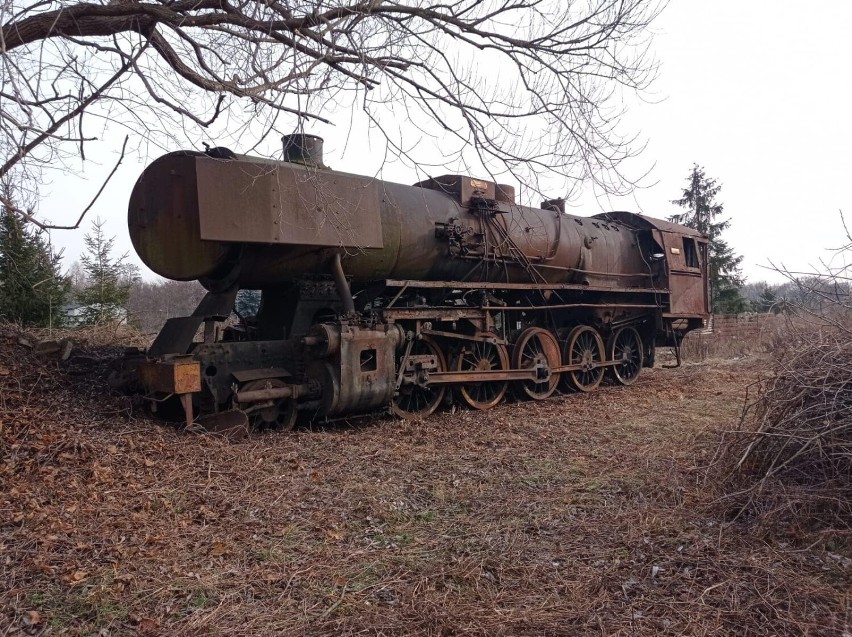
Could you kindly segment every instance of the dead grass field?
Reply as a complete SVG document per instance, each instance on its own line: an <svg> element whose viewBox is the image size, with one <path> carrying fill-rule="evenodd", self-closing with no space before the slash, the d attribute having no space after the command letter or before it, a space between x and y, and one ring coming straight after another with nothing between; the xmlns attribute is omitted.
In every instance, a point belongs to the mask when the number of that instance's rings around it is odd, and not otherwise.
<svg viewBox="0 0 852 637"><path fill-rule="evenodd" d="M736 423L746 385L762 373L761 359L705 363L647 373L631 388L606 387L591 395L562 396L543 403L507 403L489 412L449 411L412 424L387 417L290 433L260 433L239 444L184 434L142 416L125 397L107 396L100 365L92 371L29 361L7 334L0 351L0 635L554 635L849 635L852 630L851 560L841 540L758 530L741 519L731 526L705 471L721 432Z"/></svg>

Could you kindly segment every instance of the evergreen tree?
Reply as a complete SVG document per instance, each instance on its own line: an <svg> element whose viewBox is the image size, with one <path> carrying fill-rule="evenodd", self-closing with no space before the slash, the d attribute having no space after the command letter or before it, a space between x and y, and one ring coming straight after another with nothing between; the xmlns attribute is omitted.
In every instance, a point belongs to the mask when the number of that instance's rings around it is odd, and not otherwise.
<svg viewBox="0 0 852 637"><path fill-rule="evenodd" d="M253 316L258 313L261 302L261 294L259 290L240 289L236 295L235 304L235 310L241 317Z"/></svg>
<svg viewBox="0 0 852 637"><path fill-rule="evenodd" d="M43 233L32 229L12 210L4 206L0 210L0 317L28 325L48 326L61 324L63 306L70 286L67 278L62 275L60 254L55 253ZM0 192L7 201L14 201L14 188L6 181L0 187Z"/></svg>
<svg viewBox="0 0 852 637"><path fill-rule="evenodd" d="M780 306L778 297L775 289L764 282L757 299L753 304L756 311L765 313L771 311L777 314L780 312Z"/></svg>
<svg viewBox="0 0 852 637"><path fill-rule="evenodd" d="M84 306L83 322L89 324L97 324L126 317L126 308L133 283L138 276L137 268L126 262L127 253L115 259L112 254L115 237L106 239L103 228L105 222L98 218L92 224L92 231L84 237L86 252L81 258L86 277L85 287L77 293L77 301Z"/></svg>
<svg viewBox="0 0 852 637"><path fill-rule="evenodd" d="M740 267L743 257L736 254L721 235L730 225L730 219L718 220L723 211L723 204L715 202L715 198L721 190L721 186L713 179L707 177L703 168L695 164L690 173L681 198L671 202L687 210L683 213L670 216L669 221L690 227L708 236L710 243L709 249L711 300L711 311L721 313L736 313L747 311L750 305L739 291L745 282Z"/></svg>

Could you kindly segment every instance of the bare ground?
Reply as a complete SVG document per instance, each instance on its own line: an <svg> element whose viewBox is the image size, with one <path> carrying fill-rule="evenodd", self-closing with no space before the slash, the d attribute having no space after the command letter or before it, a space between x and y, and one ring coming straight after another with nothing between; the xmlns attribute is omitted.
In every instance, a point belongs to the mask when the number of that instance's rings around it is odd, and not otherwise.
<svg viewBox="0 0 852 637"><path fill-rule="evenodd" d="M838 539L760 532L741 520L731 525L705 470L721 433L736 422L746 385L762 373L762 361L714 362L646 373L633 388L606 387L593 394L561 396L542 403L507 403L485 414L463 410L412 423L386 418L291 433L258 433L240 444L184 434L147 418L124 397L103 397L102 365L95 359L93 369L30 361L8 334L0 338L0 425L0 634L366 635L848 635L852 627L851 561Z"/></svg>

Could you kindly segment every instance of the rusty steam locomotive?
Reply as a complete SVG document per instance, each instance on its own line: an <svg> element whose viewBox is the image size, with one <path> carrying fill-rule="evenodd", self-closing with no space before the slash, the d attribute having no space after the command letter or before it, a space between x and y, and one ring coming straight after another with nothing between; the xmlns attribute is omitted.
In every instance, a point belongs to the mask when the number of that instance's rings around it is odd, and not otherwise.
<svg viewBox="0 0 852 637"><path fill-rule="evenodd" d="M170 397L180 397L188 421L237 413L290 428L299 414L327 418L388 409L405 418L428 415L453 397L476 409L494 408L509 391L523 399L545 399L561 386L586 393L595 389L607 373L618 383L631 384L654 359L656 346L677 345L687 331L701 326L708 314L707 239L689 228L627 212L613 212L586 218L565 214L561 200L545 201L539 209L515 204L513 187L464 176L442 176L408 186L330 170L322 164L322 139L311 136L285 136L285 162L237 155L226 149L170 153L154 161L139 178L129 203L129 230L137 253L152 270L169 279L200 281L209 291L192 316L169 319L136 368L137 379L154 406ZM261 290L258 314L231 319L239 289Z"/></svg>

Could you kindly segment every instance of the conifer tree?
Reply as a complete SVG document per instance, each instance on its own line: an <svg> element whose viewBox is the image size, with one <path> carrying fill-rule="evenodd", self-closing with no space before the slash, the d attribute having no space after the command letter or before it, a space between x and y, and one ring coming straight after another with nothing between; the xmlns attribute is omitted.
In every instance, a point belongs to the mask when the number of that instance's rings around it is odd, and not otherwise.
<svg viewBox="0 0 852 637"><path fill-rule="evenodd" d="M125 317L131 288L137 276L135 267L127 263L127 253L116 258L112 255L115 237L107 239L104 233L104 221L99 218L92 222L92 231L84 237L86 253L80 256L86 277L85 287L77 293L77 301L84 306L83 315L83 322L89 324L103 323Z"/></svg>
<svg viewBox="0 0 852 637"><path fill-rule="evenodd" d="M0 318L28 325L43 326L60 325L62 317L62 308L70 286L67 278L62 275L60 254L55 253L42 232L35 230L11 209L4 206L0 210ZM0 193L8 201L15 201L15 192L10 183L4 182L0 187Z"/></svg>
<svg viewBox="0 0 852 637"><path fill-rule="evenodd" d="M707 177L703 168L695 164L687 179L687 184L680 198L671 202L685 209L685 212L670 216L670 221L695 229L708 237L710 241L709 252L711 296L711 311L721 313L737 313L749 310L749 303L740 292L740 288L746 283L739 266L744 257L736 255L733 249L720 235L730 226L730 219L717 219L723 214L723 204L716 202L715 198L721 190L721 186L716 180Z"/></svg>
<svg viewBox="0 0 852 637"><path fill-rule="evenodd" d="M775 289L764 282L757 299L753 304L757 312L768 312L772 311L776 314L780 313L779 299Z"/></svg>

